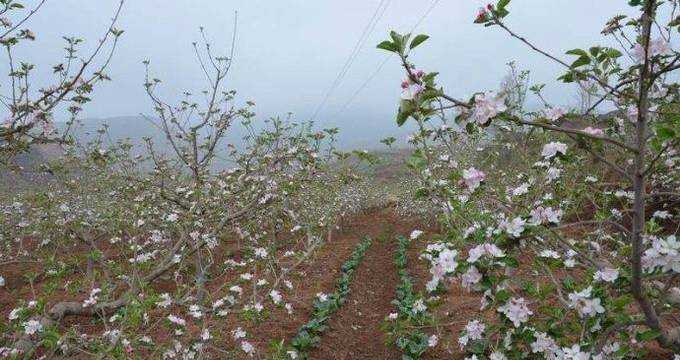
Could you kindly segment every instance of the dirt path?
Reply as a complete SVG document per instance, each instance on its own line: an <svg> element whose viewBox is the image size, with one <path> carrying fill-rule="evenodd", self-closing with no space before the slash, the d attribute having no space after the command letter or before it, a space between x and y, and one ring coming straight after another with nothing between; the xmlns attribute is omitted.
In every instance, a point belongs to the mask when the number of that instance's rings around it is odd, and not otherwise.
<svg viewBox="0 0 680 360"><path fill-rule="evenodd" d="M283 339L287 341L295 335L301 325L307 322L312 311L314 298L318 292L330 293L334 291L340 272L341 266L345 262L362 239L366 236L376 239L383 232L389 216L385 210L374 210L358 216L347 223L340 232L334 234L333 239L321 247L315 255L313 261L305 264L292 274L292 279L297 288L295 294L287 300L293 304L295 316L288 315L284 309L274 309L270 317L260 323L241 323L242 328L252 335L251 340L258 348L267 349L270 341ZM236 317L228 319L234 323L238 321ZM366 279L355 278L354 283L358 280L366 282ZM375 312L385 311L375 306ZM370 260L367 255L363 263ZM391 262L386 264L391 268ZM374 243L372 248L378 245ZM344 305L350 305L349 301Z"/></svg>
<svg viewBox="0 0 680 360"><path fill-rule="evenodd" d="M374 241L356 272L351 285L347 301L329 321L329 328L322 337L320 346L310 353L310 359L398 359L402 357L393 346L386 343L385 333L379 328L392 307L391 302L395 295L395 289L398 279L393 260L394 252L396 250L395 231L404 230L395 228L396 221L392 219L390 215L383 215L378 219L383 229L379 237L374 237Z"/></svg>

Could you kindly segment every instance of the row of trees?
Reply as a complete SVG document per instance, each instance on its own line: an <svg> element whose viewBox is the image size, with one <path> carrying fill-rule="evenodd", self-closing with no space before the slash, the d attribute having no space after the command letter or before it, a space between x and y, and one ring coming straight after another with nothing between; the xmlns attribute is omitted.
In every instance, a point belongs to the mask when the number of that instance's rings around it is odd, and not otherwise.
<svg viewBox="0 0 680 360"><path fill-rule="evenodd" d="M283 307L292 312L287 296L294 291L291 276L297 266L307 261L316 247L330 238L345 216L362 210L370 200L348 162L352 155L335 150L337 128L318 130L310 123L297 123L288 118L273 118L257 125L252 102L239 103L227 83L234 53L233 45L227 54L216 54L201 29L202 42L192 45L206 83L198 93L182 92L179 102L167 101L157 93L163 82L152 75L149 60L144 62L147 70L143 85L153 107L153 115L147 117L169 145L163 148L148 137L141 153L128 142L111 143L104 128L88 142L70 137L70 131L96 83L109 79L105 72L122 31L114 28L124 3L120 2L109 28L93 53L84 58L76 52L81 39L67 39L67 62L53 67L59 79L54 86L32 91L30 75L33 65L23 64L16 70L11 53L17 43L32 40L35 35L20 27L41 8L45 0L17 21L4 20L7 33L0 38L10 58L10 94L2 98L10 113L0 129L1 156L9 170L13 157L39 143L60 143L64 156L49 165L50 180L24 193L4 194L0 230L3 264L30 262L44 255L51 269L45 276L58 281L68 277L68 255L80 248L87 256L83 279L78 279L79 291L89 293L88 299L52 302L49 297L26 302L12 311L8 332L2 336L10 346L0 348L0 355L30 353L39 345L66 353L81 345L82 338L73 333L59 334L61 322L69 316L98 317L105 324L118 320L122 322L102 336L112 342L104 351L119 352L130 351L139 324L133 314L143 314L146 320L153 308L167 309L186 308L191 316L202 319L200 335L184 334L185 321L175 313L168 313L168 324L176 329L175 345L164 356L201 356L221 317L235 312L246 318L259 318L266 307ZM53 112L65 106L71 118L64 129L53 128ZM236 125L247 130L239 146L227 143L226 137ZM13 1L0 1L6 7L0 14L21 16L23 6ZM159 283L174 280L175 288L172 294L155 292ZM257 350L238 332L242 350L251 355ZM24 247L24 239L41 238L38 249ZM244 271L239 279L227 276L235 268ZM230 169L218 169L218 159L233 165ZM252 288L242 288L243 280L252 280ZM108 51L98 65L94 61Z"/></svg>
<svg viewBox="0 0 680 360"><path fill-rule="evenodd" d="M542 94L543 85L527 86L526 74L514 69L501 92L478 92L468 99L457 99L436 81L438 72L420 70L412 60L413 50L427 40L429 36L393 33L377 47L397 55L406 74L397 122L414 121L420 129L411 141L416 150L410 164L422 184L416 195L430 201L447 229L446 242L460 244L452 264L451 253L432 258L429 290L437 294L453 278L482 297L482 310L493 309L499 320L490 323L483 310L461 333L460 344L471 358L524 358L532 354L561 359L622 358L638 351L633 340L657 342L676 351L680 348L680 328L674 327L673 314L677 314L678 296L677 278L679 267L677 229L671 220L678 203L678 144L680 137L680 116L677 111L678 94L674 74L680 66L680 55L672 48L673 36L678 30L677 1L637 0L628 4L639 11L639 17L614 16L601 32L620 47L595 46L567 51L570 61L545 51L511 28L506 21L510 13L510 0L502 0L480 9L474 23L501 30L536 54L561 66L560 82L578 85L591 101L583 111L567 111L548 101ZM544 109L529 112L521 106L528 89L544 104ZM598 109L614 109L603 117Z"/></svg>

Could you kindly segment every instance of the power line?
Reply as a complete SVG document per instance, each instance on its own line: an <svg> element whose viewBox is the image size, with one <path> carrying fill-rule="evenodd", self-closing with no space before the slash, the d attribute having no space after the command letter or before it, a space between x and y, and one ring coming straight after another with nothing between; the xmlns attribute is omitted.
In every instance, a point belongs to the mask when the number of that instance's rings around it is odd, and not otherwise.
<svg viewBox="0 0 680 360"><path fill-rule="evenodd" d="M416 28L422 24L422 23L436 6L440 1L441 0L434 0L432 4L431 5L411 29L409 32L413 32Z"/></svg>
<svg viewBox="0 0 680 360"><path fill-rule="evenodd" d="M375 70L360 86L353 94L350 98L341 108L335 115L336 117L347 109L354 100L372 81L381 71L387 63L392 56L388 54ZM416 28L422 24L422 23L441 0L434 0L430 6L426 11L419 19L409 32L412 33Z"/></svg>
<svg viewBox="0 0 680 360"><path fill-rule="evenodd" d="M361 42L356 45L353 51L354 55L351 60L343 70L340 80L341 81L343 80L345 75L348 73L349 69L353 63L356 59L361 49L375 29L375 27L386 11L388 7L391 0L388 0L385 5L380 12L376 17L377 12L375 13L368 26L364 29L364 33L362 34L362 38ZM381 5L379 3L378 10L379 10Z"/></svg>
<svg viewBox="0 0 680 360"><path fill-rule="evenodd" d="M392 0L381 0L368 23L364 28L361 35L338 75L335 79L326 93L321 103L317 107L310 120L314 120L318 115L327 102L331 95L340 84L348 72L363 46L370 35L374 30L377 24L386 11L391 1Z"/></svg>
<svg viewBox="0 0 680 360"><path fill-rule="evenodd" d="M383 61L379 65L378 67L353 94L350 98L341 108L334 116L337 116L346 110L354 100L368 85L381 71L387 63L391 57L390 55L386 55Z"/></svg>

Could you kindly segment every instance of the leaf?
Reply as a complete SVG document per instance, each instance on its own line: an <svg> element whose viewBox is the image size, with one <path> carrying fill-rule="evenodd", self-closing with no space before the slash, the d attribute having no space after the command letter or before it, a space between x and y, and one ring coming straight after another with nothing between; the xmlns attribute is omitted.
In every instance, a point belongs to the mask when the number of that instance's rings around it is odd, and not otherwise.
<svg viewBox="0 0 680 360"><path fill-rule="evenodd" d="M595 57L599 54L602 49L601 47L597 46L593 47L592 46L589 50L591 55Z"/></svg>
<svg viewBox="0 0 680 360"><path fill-rule="evenodd" d="M509 5L510 1L511 0L501 0L497 3L496 8L496 14L499 18L503 18L507 16L510 12L505 8Z"/></svg>
<svg viewBox="0 0 680 360"><path fill-rule="evenodd" d="M377 48L392 52L396 52L398 51L398 47L392 42L388 41L384 41L379 44L378 44Z"/></svg>
<svg viewBox="0 0 680 360"><path fill-rule="evenodd" d="M398 126L402 126L406 121L416 110L417 109L415 105L410 101L402 101L398 111L397 118L397 124Z"/></svg>
<svg viewBox="0 0 680 360"><path fill-rule="evenodd" d="M636 335L636 339L641 342L644 342L653 340L660 336L662 334L658 331L654 330L646 330L648 331L638 332Z"/></svg>
<svg viewBox="0 0 680 360"><path fill-rule="evenodd" d="M424 188L421 188L417 189L414 195L415 198L418 199L426 199L429 194L429 193L428 189Z"/></svg>
<svg viewBox="0 0 680 360"><path fill-rule="evenodd" d="M428 39L429 39L429 36L424 34L419 34L411 41L410 45L410 49L413 49L418 46L424 42Z"/></svg>
<svg viewBox="0 0 680 360"><path fill-rule="evenodd" d="M405 47L409 42L411 37L411 33L408 33L404 35L403 34L402 39L400 43L399 41L400 47L402 50L406 48Z"/></svg>
<svg viewBox="0 0 680 360"><path fill-rule="evenodd" d="M588 54L585 50L581 49L573 49L568 51L565 53L569 55L584 56L588 56Z"/></svg>
<svg viewBox="0 0 680 360"><path fill-rule="evenodd" d="M422 81L433 86L435 77L440 73L436 72L430 72L432 73L428 73L423 77Z"/></svg>
<svg viewBox="0 0 680 360"><path fill-rule="evenodd" d="M583 57L579 57L576 61L574 61L571 65L572 68L576 68L582 66L590 64L591 60L590 57L585 56L581 56Z"/></svg>
<svg viewBox="0 0 680 360"><path fill-rule="evenodd" d="M623 55L619 50L612 48L607 48L606 53L609 58L617 58L622 56Z"/></svg>
<svg viewBox="0 0 680 360"><path fill-rule="evenodd" d="M674 27L680 25L680 16L677 16L675 19L670 22L669 22L668 26L670 27Z"/></svg>
<svg viewBox="0 0 680 360"><path fill-rule="evenodd" d="M396 51L400 52L404 47L403 41L404 37L403 36L394 31L390 31L390 37L392 38L394 46L396 47Z"/></svg>
<svg viewBox="0 0 680 360"><path fill-rule="evenodd" d="M658 127L657 130L657 135L658 137L662 142L668 140L673 139L675 136L675 132L673 129L666 127Z"/></svg>
<svg viewBox="0 0 680 360"><path fill-rule="evenodd" d="M440 96L440 92L434 89L428 89L421 93L420 98L421 102L425 102L429 100L435 99Z"/></svg>
<svg viewBox="0 0 680 360"><path fill-rule="evenodd" d="M574 81L574 77L572 72L570 72L558 77L557 81L558 80L559 80L565 83L573 83Z"/></svg>

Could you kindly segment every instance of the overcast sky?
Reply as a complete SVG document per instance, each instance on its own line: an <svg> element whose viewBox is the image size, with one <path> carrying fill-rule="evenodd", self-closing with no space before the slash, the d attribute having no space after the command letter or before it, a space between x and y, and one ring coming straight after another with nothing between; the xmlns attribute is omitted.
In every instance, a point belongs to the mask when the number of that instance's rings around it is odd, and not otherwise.
<svg viewBox="0 0 680 360"><path fill-rule="evenodd" d="M185 89L196 91L202 87L202 77L192 52L191 43L199 38L198 26L204 26L214 47L227 50L231 39L234 11L238 11L237 51L229 85L239 92L241 100L255 100L258 114L263 117L291 112L300 120L309 119L327 92L381 1L372 0L127 0L118 26L125 31L109 71L113 81L97 89L92 103L86 107L85 117L107 117L151 113L150 104L143 91L143 59L150 59L154 74L165 81L163 94L171 96ZM431 39L417 51L413 58L422 69L441 72L440 81L454 95L464 97L477 90L494 89L506 71L504 64L511 60L532 71L532 82L548 83L547 92L556 103L574 104L573 91L554 82L559 68L536 55L497 28L486 28L472 23L476 10L484 2L475 0L440 0L415 32L430 33ZM388 134L395 129L393 118L399 97L402 74L396 58L392 58L349 106L344 105L383 61L386 54L374 47L393 29L405 33L415 25L433 0L392 0L340 85L332 94L317 118L317 123L350 128L350 133ZM616 12L631 12L624 0L513 0L508 24L550 52L561 54L568 49L602 43L599 33L605 21ZM38 34L38 41L21 51L21 57L40 66L37 82L44 86L50 66L61 60L64 35L74 35L85 38L91 47L101 36L117 4L117 0L48 0L44 8L32 21L30 27ZM27 0L26 5L36 4L37 0Z"/></svg>

